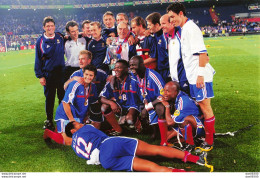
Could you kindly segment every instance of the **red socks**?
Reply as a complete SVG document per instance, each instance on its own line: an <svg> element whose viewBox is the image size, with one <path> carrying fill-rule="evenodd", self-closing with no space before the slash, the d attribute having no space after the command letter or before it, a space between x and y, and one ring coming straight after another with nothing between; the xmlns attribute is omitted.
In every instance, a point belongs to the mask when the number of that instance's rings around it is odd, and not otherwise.
<svg viewBox="0 0 260 178"><path fill-rule="evenodd" d="M158 124L160 132L161 137L161 141L160 145L168 145L167 139L167 135L168 127L165 119L158 119Z"/></svg>
<svg viewBox="0 0 260 178"><path fill-rule="evenodd" d="M172 168L172 172L187 172L183 169L180 169Z"/></svg>
<svg viewBox="0 0 260 178"><path fill-rule="evenodd" d="M107 121L113 128L114 130L121 133L122 131L122 129L118 123L116 119L115 115L111 110L111 112L107 114L103 114Z"/></svg>
<svg viewBox="0 0 260 178"><path fill-rule="evenodd" d="M50 138L56 142L56 143L60 144L64 144L64 140L62 135L61 133L57 133L52 131L48 129L45 129L43 137L45 139L49 137Z"/></svg>
<svg viewBox="0 0 260 178"><path fill-rule="evenodd" d="M192 127L189 123L186 128L186 135L187 133L186 143L191 144L189 145L194 145L193 135L192 131Z"/></svg>
<svg viewBox="0 0 260 178"><path fill-rule="evenodd" d="M186 151L184 151L185 155L183 159L181 160L186 163L187 162L191 162L195 163L200 159L199 156L192 155L190 152Z"/></svg>
<svg viewBox="0 0 260 178"><path fill-rule="evenodd" d="M214 137L215 129L214 124L215 126L215 116L212 117L206 120L204 120L205 137L205 141L210 145L212 145L214 141Z"/></svg>

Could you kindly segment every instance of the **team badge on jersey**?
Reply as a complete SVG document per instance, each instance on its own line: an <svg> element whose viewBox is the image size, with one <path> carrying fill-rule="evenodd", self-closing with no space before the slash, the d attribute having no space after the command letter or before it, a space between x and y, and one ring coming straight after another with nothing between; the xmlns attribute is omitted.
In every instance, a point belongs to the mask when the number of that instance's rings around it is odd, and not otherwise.
<svg viewBox="0 0 260 178"><path fill-rule="evenodd" d="M60 40L58 38L57 41L58 45L60 42Z"/></svg>
<svg viewBox="0 0 260 178"><path fill-rule="evenodd" d="M161 89L160 92L161 95L164 95L164 89Z"/></svg>
<svg viewBox="0 0 260 178"><path fill-rule="evenodd" d="M75 96L74 93L70 93L69 96L69 100L72 100L74 97Z"/></svg>
<svg viewBox="0 0 260 178"><path fill-rule="evenodd" d="M161 43L161 39L159 39L158 43L160 46Z"/></svg>
<svg viewBox="0 0 260 178"><path fill-rule="evenodd" d="M104 47L104 43L102 43L102 47Z"/></svg>
<svg viewBox="0 0 260 178"><path fill-rule="evenodd" d="M174 116L179 116L180 115L180 111L178 110L177 109L174 113Z"/></svg>

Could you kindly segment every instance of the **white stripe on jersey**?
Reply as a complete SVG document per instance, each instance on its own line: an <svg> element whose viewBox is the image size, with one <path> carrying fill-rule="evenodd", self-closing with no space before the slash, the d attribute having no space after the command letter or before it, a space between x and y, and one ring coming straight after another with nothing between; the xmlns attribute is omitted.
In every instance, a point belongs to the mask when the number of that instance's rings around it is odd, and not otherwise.
<svg viewBox="0 0 260 178"><path fill-rule="evenodd" d="M157 77L153 72L149 71L149 74L158 87L160 91L162 88L163 90L163 87L160 81Z"/></svg>

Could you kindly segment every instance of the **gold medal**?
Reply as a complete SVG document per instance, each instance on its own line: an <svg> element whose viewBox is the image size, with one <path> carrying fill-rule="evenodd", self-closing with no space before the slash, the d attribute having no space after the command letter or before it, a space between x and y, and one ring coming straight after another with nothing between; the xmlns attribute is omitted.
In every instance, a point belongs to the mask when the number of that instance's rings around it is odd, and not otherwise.
<svg viewBox="0 0 260 178"><path fill-rule="evenodd" d="M120 94L118 98L121 100L122 98L122 96Z"/></svg>
<svg viewBox="0 0 260 178"><path fill-rule="evenodd" d="M144 94L142 95L145 100L146 95Z"/></svg>

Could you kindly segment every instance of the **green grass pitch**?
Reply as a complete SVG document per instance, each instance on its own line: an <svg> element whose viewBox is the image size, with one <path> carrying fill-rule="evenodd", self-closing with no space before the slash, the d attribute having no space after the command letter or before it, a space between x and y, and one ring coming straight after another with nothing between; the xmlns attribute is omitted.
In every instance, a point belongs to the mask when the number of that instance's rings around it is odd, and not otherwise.
<svg viewBox="0 0 260 178"><path fill-rule="evenodd" d="M208 162L214 166L214 171L219 172L260 172L259 162L260 160L259 148L260 144L259 137L259 132L260 128L259 124L259 83L260 35L228 37L206 38L205 43L207 47L210 58L210 62L217 72L214 78L214 88L215 98L212 99L212 105L216 118L216 132L222 132L235 131L251 124L255 124L251 128L234 136L218 138L215 141L214 149L208 154ZM107 172L100 166L87 166L85 160L78 158L70 147L56 145L50 149L45 143L42 138L43 131L42 128L45 118L43 89L38 80L34 74L34 50L27 50L4 53L0 53L0 164L0 172ZM161 165L201 172L209 172L208 168L189 163L185 164L177 160L170 160L159 158L151 158L151 160ZM134 135L134 136L149 142L149 135ZM151 143L159 144L159 140Z"/></svg>

